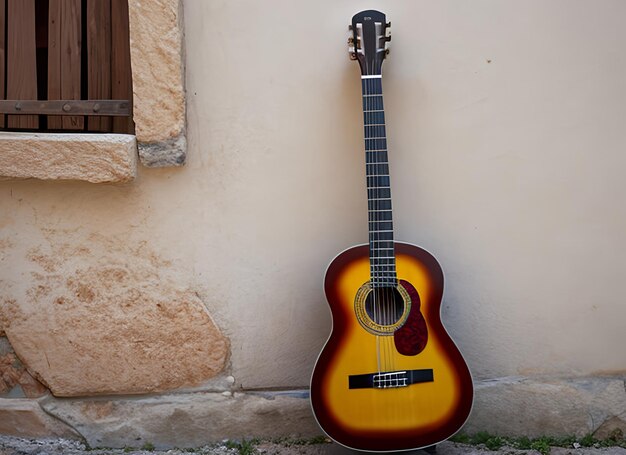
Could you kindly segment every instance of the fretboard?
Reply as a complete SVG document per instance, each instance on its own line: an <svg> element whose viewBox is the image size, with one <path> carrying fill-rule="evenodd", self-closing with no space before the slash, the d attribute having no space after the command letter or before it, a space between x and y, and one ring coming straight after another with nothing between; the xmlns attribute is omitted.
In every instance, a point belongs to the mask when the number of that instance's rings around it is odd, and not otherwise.
<svg viewBox="0 0 626 455"><path fill-rule="evenodd" d="M371 282L373 287L397 286L396 264L394 251L391 195L386 136L381 77L367 77L362 79L364 126L368 204L370 267Z"/></svg>

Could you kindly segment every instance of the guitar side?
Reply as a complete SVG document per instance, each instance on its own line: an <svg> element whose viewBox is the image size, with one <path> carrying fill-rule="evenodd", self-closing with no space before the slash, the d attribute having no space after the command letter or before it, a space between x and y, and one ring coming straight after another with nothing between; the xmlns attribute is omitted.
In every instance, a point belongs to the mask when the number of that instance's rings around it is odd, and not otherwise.
<svg viewBox="0 0 626 455"><path fill-rule="evenodd" d="M325 432L338 443L354 449L370 451L395 451L416 449L433 445L445 440L459 430L469 416L473 398L472 380L464 359L445 329L440 318L440 308L443 289L443 273L435 258L423 249L406 243L394 242L398 277L410 293L413 304L418 304L428 331L428 339L422 351L415 355L402 355L396 349L393 336L376 337L361 326L355 314L355 298L362 285L371 279L368 245L352 247L339 255L329 265L325 280L325 290L333 319L332 332L316 363L311 382L311 402L316 419ZM387 371L431 371L431 379L396 388L350 388L349 377L382 370Z"/></svg>

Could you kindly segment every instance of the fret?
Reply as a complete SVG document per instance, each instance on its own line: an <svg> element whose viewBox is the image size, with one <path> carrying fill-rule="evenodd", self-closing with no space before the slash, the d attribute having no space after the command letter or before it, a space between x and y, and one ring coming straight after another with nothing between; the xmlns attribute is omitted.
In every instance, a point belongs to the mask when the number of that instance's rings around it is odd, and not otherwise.
<svg viewBox="0 0 626 455"><path fill-rule="evenodd" d="M364 125L365 139L378 138L385 138L386 133L384 125L376 124L371 125Z"/></svg>
<svg viewBox="0 0 626 455"><path fill-rule="evenodd" d="M377 175L381 177L388 177L389 175L388 165L386 162L380 163L376 163L366 163L366 171L368 175ZM371 167L375 165L377 167Z"/></svg>
<svg viewBox="0 0 626 455"><path fill-rule="evenodd" d="M382 94L382 89L381 76L374 79L370 78L366 79L362 79L362 86L363 94Z"/></svg>
<svg viewBox="0 0 626 455"><path fill-rule="evenodd" d="M362 103L363 110L383 110L383 100L381 95L373 94L375 95L364 95Z"/></svg>
<svg viewBox="0 0 626 455"><path fill-rule="evenodd" d="M375 175L366 177L367 181L368 189L383 188L390 188L389 184L389 177L384 175Z"/></svg>
<svg viewBox="0 0 626 455"><path fill-rule="evenodd" d="M372 150L366 150L367 153L378 152L387 152L387 150L385 149L374 149Z"/></svg>
<svg viewBox="0 0 626 455"><path fill-rule="evenodd" d="M391 216L391 209L368 209L368 212L374 212L382 214L380 215L385 215L387 211ZM390 220L382 220L385 221L392 221Z"/></svg>
<svg viewBox="0 0 626 455"><path fill-rule="evenodd" d="M368 223L393 223L390 211L381 211L373 210L368 213L368 219L369 217Z"/></svg>
<svg viewBox="0 0 626 455"><path fill-rule="evenodd" d="M380 109L368 109L364 111L364 125L386 123L385 121L384 110Z"/></svg>
<svg viewBox="0 0 626 455"><path fill-rule="evenodd" d="M386 187L388 188L382 189L383 188L380 189L368 188L368 199L373 200L390 200L391 198L391 193L390 188Z"/></svg>
<svg viewBox="0 0 626 455"><path fill-rule="evenodd" d="M367 222L370 226L370 228L375 224L377 228L383 229L387 229L392 230L392 223L394 223L390 220L371 220Z"/></svg>
<svg viewBox="0 0 626 455"><path fill-rule="evenodd" d="M367 187L368 195L368 200L391 200L391 192L389 187L383 188L375 188Z"/></svg>

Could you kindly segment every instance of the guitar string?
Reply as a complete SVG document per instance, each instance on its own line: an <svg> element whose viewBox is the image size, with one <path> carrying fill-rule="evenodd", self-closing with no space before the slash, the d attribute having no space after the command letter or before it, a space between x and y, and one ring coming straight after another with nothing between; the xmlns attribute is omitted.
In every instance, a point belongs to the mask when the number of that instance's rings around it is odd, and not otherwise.
<svg viewBox="0 0 626 455"><path fill-rule="evenodd" d="M372 252L371 268L370 273L372 277L372 291L374 294L374 301L376 318L379 323L384 323L383 319L383 311L380 293L378 289L378 284L379 278L378 267L379 257L380 253L376 237L376 227L379 216L379 204L376 191L373 187L370 175L374 175L378 172L375 170L372 174L371 169L369 173L366 172L367 180L368 193L373 211L371 217L374 221L374 229L370 229L370 248ZM367 126L374 123L372 121L374 106L371 97L373 93L372 87L373 83L373 79L364 79L365 104L365 137L366 139L365 150L377 150L376 146L371 144L373 141L367 139L370 137L375 137L368 134L371 127ZM382 367L384 372L387 368L385 355L386 347L385 339L378 335L380 345L382 341L382 353L378 354L383 357ZM366 161L373 163L377 162L376 153L372 152L366 153ZM377 164L369 168L378 168Z"/></svg>
<svg viewBox="0 0 626 455"><path fill-rule="evenodd" d="M369 152L366 161L377 164L369 167L369 174L367 178L369 196L373 203L372 217L374 230L370 228L370 238L372 254L374 258L371 262L371 269L370 273L372 276L376 318L380 324L387 325L386 305L384 291L380 289L381 283L384 279L380 259L382 251L380 243L380 222L381 218L380 211L382 206L379 185L375 182L376 178L371 175L380 175L379 152ZM373 111L379 110L373 97L377 94L375 83L377 82L375 78L365 79L364 85L365 99L365 138L367 139L366 150L382 150L378 145L378 139L370 140L381 136L371 131L378 128L369 126L377 123ZM382 367L383 371L389 371L388 358L388 343L386 337L381 339L379 335L379 345L382 340L382 352L378 355L383 357Z"/></svg>
<svg viewBox="0 0 626 455"><path fill-rule="evenodd" d="M382 325L390 325L390 309L387 285L388 277L388 272L387 259L380 259L384 250L382 244L385 243L385 247L388 247L387 243L383 242L383 238L381 225L382 221L382 190L379 177L372 178L375 191L377 204L375 234L378 262L376 269L377 274L382 311ZM385 335L384 342L385 372L392 371L393 367L391 360L393 355L390 344L391 339L390 335ZM381 97L376 96L372 96L372 110L381 111L380 120L375 119L376 115L373 114L371 119L374 124L384 124L384 113ZM381 133L377 133L381 126L376 126L372 128L375 132L370 131L374 138L372 147L376 150L386 150L384 139L377 139L386 136ZM384 152L374 152L375 160L376 164L374 174L377 176L385 174L384 169ZM382 79L372 79L370 83L372 87L370 93L374 95L382 95Z"/></svg>
<svg viewBox="0 0 626 455"><path fill-rule="evenodd" d="M380 96L372 97L378 100L374 109L380 111L380 119L374 122L381 125L373 128L376 132L373 137L380 138L374 140L376 150L384 150L384 152L376 152L376 166L375 176L388 175L388 166L384 166L388 161L388 150L386 142L386 123L382 93L382 78L371 81L376 89L374 93ZM391 325L394 321L393 302L394 298L391 286L392 271L393 267L389 264L395 261L387 259L388 253L385 259L381 261L378 268L381 288L384 319L384 325ZM386 334L386 351L385 356L387 360L386 372L395 371L395 351L394 338L392 334ZM389 243L387 237L380 231L387 230L381 228L383 212L377 211L376 220L377 239L380 240L376 243L380 249L384 243L385 248L393 247L393 242ZM378 201L382 201L381 197L383 191L380 177L374 177ZM386 208L391 209L391 194L384 196L389 197ZM396 416L395 406L391 411L391 415ZM378 256L382 255L382 251L389 252L390 250L386 249L379 252ZM391 257L396 257L393 249ZM391 386L393 382L389 382L387 385ZM379 202L380 209L383 204ZM381 241L384 236L386 241ZM390 193L390 184L388 189Z"/></svg>
<svg viewBox="0 0 626 455"><path fill-rule="evenodd" d="M373 154L367 152L368 148L368 126L371 115L371 111L370 92L369 87L371 79L362 79L364 114L364 135L366 139L365 143L366 171L366 179L368 195L368 209L373 210L368 212L368 219L370 254L373 258L377 256L376 244L374 238L369 222L376 219L376 206L377 202L372 197L371 182L371 178L368 172L367 163L374 160L369 156ZM380 311L376 286L377 276L375 268L375 259L370 260L370 273L372 284L372 296L373 314L376 319L380 321ZM380 335L376 335L376 347L378 374L381 375L381 369L385 369L384 362L384 356L381 352L381 341L383 345L382 350L384 353L384 338L382 341ZM366 68L366 74L369 74L369 62L366 60L365 64Z"/></svg>
<svg viewBox="0 0 626 455"><path fill-rule="evenodd" d="M363 96L364 114L364 135L367 140L368 135L367 132L370 115L369 110L370 110L369 89L369 79L362 79L364 98ZM376 278L374 263L375 259L370 259L370 274L372 282L372 291L373 295L372 299L374 317L379 320L380 314L378 301L378 297L375 286ZM371 197L370 183L371 179L367 171L367 162L371 161L368 152L368 140L365 141L366 172L366 176L368 195L368 209L376 203L372 204L373 199ZM381 355L381 340L379 335L376 335L377 363L379 376L381 373L381 369L384 369L384 356ZM375 245L371 229L369 229L370 256L375 257L376 255ZM368 221L375 218L375 212L368 210ZM366 59L366 74L369 74L368 63ZM368 228L371 226L368 222Z"/></svg>

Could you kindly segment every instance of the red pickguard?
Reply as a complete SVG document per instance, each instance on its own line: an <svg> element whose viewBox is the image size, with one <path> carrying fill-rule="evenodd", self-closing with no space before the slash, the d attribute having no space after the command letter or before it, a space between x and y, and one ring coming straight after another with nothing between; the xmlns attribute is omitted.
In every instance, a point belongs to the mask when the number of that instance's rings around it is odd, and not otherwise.
<svg viewBox="0 0 626 455"><path fill-rule="evenodd" d="M419 354L426 346L428 339L428 331L425 320L420 310L421 303L419 295L415 288L408 282L404 280L400 280L400 285L406 290L410 297L411 301L411 307L409 315L404 325L394 333L394 340L397 351L402 355L411 356Z"/></svg>

